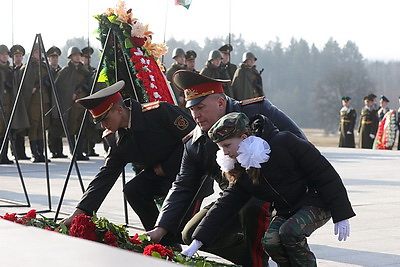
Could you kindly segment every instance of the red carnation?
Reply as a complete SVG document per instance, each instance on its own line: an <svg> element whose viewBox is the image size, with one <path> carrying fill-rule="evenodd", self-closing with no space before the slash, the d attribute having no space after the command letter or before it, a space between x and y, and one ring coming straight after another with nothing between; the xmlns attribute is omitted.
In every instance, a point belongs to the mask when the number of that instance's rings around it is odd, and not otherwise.
<svg viewBox="0 0 400 267"><path fill-rule="evenodd" d="M0 217L6 220L8 220L14 222L18 219L16 215L16 213L10 213L12 214L7 213L3 216Z"/></svg>
<svg viewBox="0 0 400 267"><path fill-rule="evenodd" d="M73 219L72 224L70 230L70 236L78 237L81 238L89 240L96 241L97 237L95 232L96 228L96 226L91 219L91 217L83 214L77 216Z"/></svg>
<svg viewBox="0 0 400 267"><path fill-rule="evenodd" d="M23 217L28 218L34 219L35 217L36 219L36 211L37 210L33 209L31 210Z"/></svg>
<svg viewBox="0 0 400 267"><path fill-rule="evenodd" d="M134 235L131 239L130 237L130 242L134 244L142 244L142 242L139 238L139 236L136 232L135 237Z"/></svg>
<svg viewBox="0 0 400 267"><path fill-rule="evenodd" d="M168 256L166 257L172 258L173 256L172 250L168 249L163 246L159 244L155 244L153 245L149 245L144 248L143 254L145 255L152 256L152 253L155 252L159 253L162 257Z"/></svg>
<svg viewBox="0 0 400 267"><path fill-rule="evenodd" d="M114 245L115 243L117 247L118 246L117 244L118 238L115 236L113 232L109 231L107 231L104 237L104 243L109 245L116 246Z"/></svg>
<svg viewBox="0 0 400 267"><path fill-rule="evenodd" d="M138 37L134 36L130 38L132 44L136 47L142 47L144 44L146 40L144 37Z"/></svg>

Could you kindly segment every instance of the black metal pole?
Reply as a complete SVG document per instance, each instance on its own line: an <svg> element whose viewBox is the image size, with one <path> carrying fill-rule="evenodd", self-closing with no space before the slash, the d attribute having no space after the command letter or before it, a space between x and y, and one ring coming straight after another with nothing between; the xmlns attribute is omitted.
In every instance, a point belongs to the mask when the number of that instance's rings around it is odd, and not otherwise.
<svg viewBox="0 0 400 267"><path fill-rule="evenodd" d="M78 135L75 148L74 149L72 155L73 159L70 164L69 167L67 175L60 198L56 212L55 216L54 221L56 221L60 212L60 211L65 194L67 186L69 181L72 168L72 162L74 161L76 153L76 149L80 140L80 136L81 136L85 120L86 120L87 112L89 111L85 110L83 118ZM100 73L100 70L104 60L104 53L103 53L99 62L94 81L91 88L90 95L93 92ZM106 39L104 48L105 47L107 46L110 39L109 38L111 33L111 29L109 29Z"/></svg>

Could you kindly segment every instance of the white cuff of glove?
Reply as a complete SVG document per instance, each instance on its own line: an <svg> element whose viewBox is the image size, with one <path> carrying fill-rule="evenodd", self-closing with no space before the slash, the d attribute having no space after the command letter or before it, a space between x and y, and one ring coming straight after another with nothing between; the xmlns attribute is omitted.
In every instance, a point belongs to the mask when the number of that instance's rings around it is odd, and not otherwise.
<svg viewBox="0 0 400 267"><path fill-rule="evenodd" d="M190 257L194 255L197 251L203 244L201 241L194 239L191 243L188 248L187 248L183 251L180 253L182 254Z"/></svg>
<svg viewBox="0 0 400 267"><path fill-rule="evenodd" d="M338 235L338 240L341 241L346 241L346 240L350 235L350 224L348 219L337 222L337 223L334 224L334 234L337 235Z"/></svg>
<svg viewBox="0 0 400 267"><path fill-rule="evenodd" d="M372 139L376 138L375 137L375 135L373 134L369 134L369 137Z"/></svg>
<svg viewBox="0 0 400 267"><path fill-rule="evenodd" d="M350 131L345 132L348 134L346 135L351 135L353 133Z"/></svg>

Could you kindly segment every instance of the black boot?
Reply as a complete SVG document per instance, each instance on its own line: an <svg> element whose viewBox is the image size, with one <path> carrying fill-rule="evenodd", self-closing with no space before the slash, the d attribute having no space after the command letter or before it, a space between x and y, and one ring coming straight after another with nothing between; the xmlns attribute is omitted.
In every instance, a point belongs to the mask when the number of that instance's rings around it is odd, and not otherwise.
<svg viewBox="0 0 400 267"><path fill-rule="evenodd" d="M0 156L0 164L13 164L13 161L10 160L7 155L8 151L8 145L9 141L7 140L5 144L3 153ZM3 142L4 138L0 138L0 148Z"/></svg>
<svg viewBox="0 0 400 267"><path fill-rule="evenodd" d="M14 153L14 155L17 159L22 160L30 159L30 157L27 157L25 151L25 140L24 136L19 135L21 134L16 134L15 141L15 147L16 153Z"/></svg>
<svg viewBox="0 0 400 267"><path fill-rule="evenodd" d="M39 159L39 157L37 145L37 141L30 141L30 147L32 156L31 161L31 162L36 163L40 162Z"/></svg>
<svg viewBox="0 0 400 267"><path fill-rule="evenodd" d="M37 150L38 154L39 162L45 162L46 160L45 156L44 155L44 144L43 140L37 140ZM46 161L51 162L49 159Z"/></svg>
<svg viewBox="0 0 400 267"><path fill-rule="evenodd" d="M85 141L83 135L77 144L76 153L76 160L82 161L86 161L89 160L89 157L84 155L83 152L83 142Z"/></svg>

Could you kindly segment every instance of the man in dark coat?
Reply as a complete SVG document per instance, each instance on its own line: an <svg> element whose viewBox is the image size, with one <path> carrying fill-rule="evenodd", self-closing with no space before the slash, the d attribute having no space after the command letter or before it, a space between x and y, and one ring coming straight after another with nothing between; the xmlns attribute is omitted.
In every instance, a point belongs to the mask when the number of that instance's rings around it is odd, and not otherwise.
<svg viewBox="0 0 400 267"><path fill-rule="evenodd" d="M221 189L225 189L228 184L227 180L222 178L220 169L216 162L217 145L211 141L207 134L208 129L222 116L233 111L240 111L250 116L261 113L269 117L280 129L290 131L305 139L304 134L290 118L263 97L239 102L225 95L222 85L225 81L213 79L187 71L178 71L174 76L174 83L180 88L184 89L187 104L197 125L193 132L185 138L185 147L180 171L165 201L156 224L156 228L148 233L153 241L157 242L166 234L177 234L185 227L183 234L185 243L190 244L193 232L212 204L202 210L185 226L181 223L181 219L189 210L190 203L197 203L213 193L213 186L214 180L218 183ZM252 198L223 231L218 236L217 241L204 250L228 259L236 264L241 264L245 266L268 266L268 257L263 251L261 244L262 233L266 230L270 214L269 209L269 203Z"/></svg>
<svg viewBox="0 0 400 267"><path fill-rule="evenodd" d="M20 94L13 118L11 128L13 131L13 137L14 141L15 151L13 151L14 157L20 160L29 159L31 158L27 156L25 150L25 137L28 132L28 128L30 127L28 113L24 99L21 94ZM13 97L12 102L15 103L17 94L21 83L22 76L26 66L24 65L22 61L25 54L25 49L20 45L16 44L10 48L10 55L13 60Z"/></svg>
<svg viewBox="0 0 400 267"><path fill-rule="evenodd" d="M63 142L62 138L65 136L61 121L59 117L57 108L54 96L53 94L52 102L53 106L53 110L51 114L51 121L48 132L48 145L49 149L52 154L52 158L66 158L67 156L63 154ZM61 55L61 51L57 46L53 46L46 52L50 66L50 71L55 82L56 78L57 79L59 71L62 69L58 63L59 61L59 56ZM50 81L48 82L51 87Z"/></svg>
<svg viewBox="0 0 400 267"><path fill-rule="evenodd" d="M222 54L223 57L222 62L220 66L221 68L226 70L229 76L231 81L232 81L235 73L237 69L237 67L235 64L231 63L231 52L233 51L233 47L229 44L225 44L219 48L219 50Z"/></svg>
<svg viewBox="0 0 400 267"><path fill-rule="evenodd" d="M342 108L340 111L340 120L339 133L340 131L339 147L344 147L355 148L354 130L356 119L356 113L355 109L350 106L351 101L350 103L351 98L347 96L343 96L345 97L342 97Z"/></svg>
<svg viewBox="0 0 400 267"><path fill-rule="evenodd" d="M154 199L161 197L165 197L179 170L183 149L182 138L194 129L194 123L190 116L178 107L165 102L153 102L145 104L141 104L131 99L123 101L119 92L125 84L122 80L115 84L77 101L89 110L96 123L100 123L106 129L105 134L110 146L105 164L88 187L77 207L76 211L64 221L68 226L76 215L84 213L91 215L98 210L101 204L121 173L127 163L132 163L135 167L136 171L141 170L135 177L124 186L124 195L133 209L138 215L145 229L149 230L153 228L159 212Z"/></svg>
<svg viewBox="0 0 400 267"><path fill-rule="evenodd" d="M85 110L82 106L75 102L76 99L83 98L89 94L88 87L90 80L90 73L88 69L84 67L81 61L81 50L76 47L70 47L68 51L68 56L69 60L68 65L62 68L58 74L56 81L56 87L61 104L61 112L67 125L70 139L74 148L76 140L82 122L83 116ZM77 145L76 160L88 160L89 158L83 154L83 140L82 139ZM58 111L54 110L53 116L59 117Z"/></svg>
<svg viewBox="0 0 400 267"><path fill-rule="evenodd" d="M364 97L364 101L365 105L361 111L360 120L358 130L360 137L360 143L359 147L361 148L372 149L374 140L377 132L379 121L378 114L377 116L377 111L374 106L375 102L376 95L371 93Z"/></svg>
<svg viewBox="0 0 400 267"><path fill-rule="evenodd" d="M261 76L260 72L256 68L255 61L256 63L257 59L252 52L245 52L243 55L242 62L239 66L235 73L232 83L233 97L238 100L242 100L262 96L264 96L263 85Z"/></svg>
<svg viewBox="0 0 400 267"><path fill-rule="evenodd" d="M10 117L11 105L11 99L13 95L12 76L12 69L8 61L9 57L9 51L8 47L2 44L0 47L0 109L0 147L4 140L9 117ZM4 149L0 155L0 164L11 164L14 162L9 159L7 155L8 151L8 147L9 141L7 140L5 144Z"/></svg>

